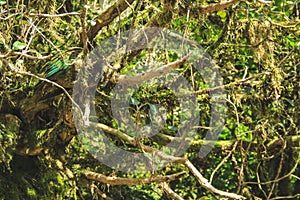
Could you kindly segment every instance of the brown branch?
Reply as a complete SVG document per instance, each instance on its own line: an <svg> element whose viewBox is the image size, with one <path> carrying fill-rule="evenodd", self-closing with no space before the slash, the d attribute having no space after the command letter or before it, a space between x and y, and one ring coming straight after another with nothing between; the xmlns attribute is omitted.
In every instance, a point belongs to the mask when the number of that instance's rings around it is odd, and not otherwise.
<svg viewBox="0 0 300 200"><path fill-rule="evenodd" d="M124 75L120 75L115 81L116 83L129 85L136 84L149 80L156 77L165 75L171 71L172 69L176 69L177 68L181 65L185 63L188 59L190 55L190 53L182 58L173 62L167 64L159 68L155 69L133 76Z"/></svg>
<svg viewBox="0 0 300 200"><path fill-rule="evenodd" d="M82 28L81 37L83 45L83 51L85 55L88 51L88 42L89 42L87 33L86 28L85 17L86 19L86 8L84 8L81 13L80 15L80 19ZM84 3L86 3L85 1Z"/></svg>
<svg viewBox="0 0 300 200"><path fill-rule="evenodd" d="M203 187L212 193L218 196L225 197L232 199L246 199L246 198L240 195L233 193L227 192L217 189L209 183L207 179L204 177L202 175L199 171L189 160L186 160L184 164L193 174L200 184Z"/></svg>
<svg viewBox="0 0 300 200"><path fill-rule="evenodd" d="M281 152L281 153L280 157L281 156L279 164L277 171L277 173L275 179L276 181L273 182L270 190L268 195L268 199L270 199L273 193L278 182L279 181L277 181L279 177L280 179L280 175L282 171L284 158L284 152ZM286 144L285 142L285 146L286 148Z"/></svg>
<svg viewBox="0 0 300 200"><path fill-rule="evenodd" d="M207 6L203 6L199 7L201 15L202 14L204 14L217 11L223 10L228 7L233 5L234 4L238 2L238 0L230 0L232 1L227 1L214 4L209 5Z"/></svg>
<svg viewBox="0 0 300 200"><path fill-rule="evenodd" d="M297 194L288 196L279 196L272 198L269 199L271 200L286 199L297 199L295 198L300 197L300 193Z"/></svg>
<svg viewBox="0 0 300 200"><path fill-rule="evenodd" d="M174 200L184 200L183 198L173 191L170 187L166 182L162 182L161 184L160 182L160 185L166 194L172 198Z"/></svg>
<svg viewBox="0 0 300 200"><path fill-rule="evenodd" d="M10 52L6 53L5 55L1 54L0 55L0 59L3 59L9 57L9 55L12 53Z"/></svg>
<svg viewBox="0 0 300 200"><path fill-rule="evenodd" d="M135 146L136 144L136 143L135 139L131 137L126 134L125 134L120 131L110 127L104 124L98 123L90 122L90 125L96 128L96 129L100 129L99 128L106 132L111 134L112 135L116 136L121 139Z"/></svg>
<svg viewBox="0 0 300 200"><path fill-rule="evenodd" d="M271 4L272 2L272 1L258 0L256 1L262 4Z"/></svg>
<svg viewBox="0 0 300 200"><path fill-rule="evenodd" d="M104 193L105 192L100 191L100 189L94 184L90 185L93 187L91 189L95 191L101 198L108 200L114 200L112 198L108 197L109 196Z"/></svg>
<svg viewBox="0 0 300 200"><path fill-rule="evenodd" d="M34 56L21 52L13 52L12 55L19 55L25 57L29 59L38 60L46 60L52 57L52 56L51 54L46 56L40 56L36 57L38 56Z"/></svg>
<svg viewBox="0 0 300 200"><path fill-rule="evenodd" d="M70 12L70 13L54 14L44 14L40 13L42 14L34 13L29 13L29 16L33 16L46 17L52 18L57 17L62 17L74 15L80 15L80 13L76 12Z"/></svg>
<svg viewBox="0 0 300 200"><path fill-rule="evenodd" d="M202 14L206 14L212 12L218 11L226 9L226 8L231 6L238 2L240 0L231 0L229 1L221 2L219 3L211 4L207 6L202 6L194 7L191 9L187 6L187 8L183 9L178 13L181 15L186 15L186 14L188 11L190 9L190 14L193 16L197 17Z"/></svg>
<svg viewBox="0 0 300 200"><path fill-rule="evenodd" d="M105 175L93 172L86 172L85 175L89 180L98 181L106 184L113 185L131 185L144 184L148 184L156 182L156 183L167 182L173 181L187 174L188 173L185 171L170 175L153 177L145 178L129 178L111 177L105 176Z"/></svg>
<svg viewBox="0 0 300 200"><path fill-rule="evenodd" d="M157 155L164 160L181 164L188 168L189 170L194 176L200 184L203 187L212 193L218 196L225 197L233 199L245 199L245 197L238 195L237 194L223 191L216 188L212 185L209 182L189 160L184 158L168 155L154 148L148 146L142 145L141 146L144 151L153 153Z"/></svg>
<svg viewBox="0 0 300 200"><path fill-rule="evenodd" d="M95 19L96 23L95 25L91 27L89 31L87 33L89 41L92 41L98 33L99 30L105 26L106 26L112 21L122 12L130 6L134 1L135 0L120 0L113 3L110 7L105 10Z"/></svg>
<svg viewBox="0 0 300 200"><path fill-rule="evenodd" d="M299 161L297 161L292 169L286 174L273 180L262 182L258 181L260 182L245 182L242 184L247 185L259 185L257 184L261 185L265 185L270 184L276 182L278 182L284 179L289 177L296 171L299 164Z"/></svg>
<svg viewBox="0 0 300 200"><path fill-rule="evenodd" d="M2 54L0 54L0 59L8 58L8 57L16 55L17 56L21 56L25 57L29 59L38 60L45 60L49 59L52 55L51 54L46 56L34 56L27 54L23 52L20 52L10 51L4 55Z"/></svg>

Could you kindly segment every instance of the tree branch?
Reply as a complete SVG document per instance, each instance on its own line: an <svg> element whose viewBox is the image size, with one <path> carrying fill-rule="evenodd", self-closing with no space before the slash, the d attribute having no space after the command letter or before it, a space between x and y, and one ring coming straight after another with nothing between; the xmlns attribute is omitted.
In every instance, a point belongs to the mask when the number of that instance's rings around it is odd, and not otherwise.
<svg viewBox="0 0 300 200"><path fill-rule="evenodd" d="M225 85L223 85L211 88L202 89L194 92L194 94L200 95L203 94L207 94L211 92L216 92L216 91L225 89L230 87L234 85L244 84L245 83L251 80L259 77L263 75L270 75L270 72L268 71L264 72L259 73L247 78L238 80Z"/></svg>
<svg viewBox="0 0 300 200"><path fill-rule="evenodd" d="M173 191L170 187L166 182L162 182L161 184L160 182L160 185L167 195L171 197L172 199L177 200L184 200L183 198Z"/></svg>
<svg viewBox="0 0 300 200"><path fill-rule="evenodd" d="M135 0L120 0L113 3L110 7L105 10L95 19L96 23L95 25L91 27L89 31L87 33L89 41L92 41L98 33L99 30L105 26L106 26L112 21L122 12L130 6L134 1Z"/></svg>
<svg viewBox="0 0 300 200"><path fill-rule="evenodd" d="M190 55L191 54L189 54L178 60L167 64L159 68L150 70L151 71L144 72L140 74L134 75L136 76L120 75L114 82L116 83L130 85L141 83L145 81L149 80L156 77L165 75L169 73L172 69L176 69L177 68L181 65L185 63L188 59Z"/></svg>
<svg viewBox="0 0 300 200"><path fill-rule="evenodd" d="M21 56L25 57L29 59L38 60L46 60L52 57L52 54L45 56L34 56L27 54L24 52L9 51L9 52L4 55L0 54L0 59L4 59L9 57L12 56Z"/></svg>
<svg viewBox="0 0 300 200"><path fill-rule="evenodd" d="M87 179L101 182L106 184L113 185L131 185L142 184L146 184L155 183L153 182L159 183L173 181L187 174L185 171L170 175L153 177L145 178L128 178L112 177L104 176L106 175L88 171L90 172L86 172L85 175L87 178Z"/></svg>
<svg viewBox="0 0 300 200"><path fill-rule="evenodd" d="M231 0L229 1L221 2L219 3L211 4L207 6L199 6L191 8L191 10L189 6L186 6L186 8L180 10L179 14L182 15L186 15L186 14L188 11L190 9L190 14L195 17L199 17L199 15L207 14L208 13L223 10L229 7L238 2L238 0Z"/></svg>
<svg viewBox="0 0 300 200"><path fill-rule="evenodd" d="M80 15L80 13L76 12L70 12L70 13L54 14L46 14L40 13L42 14L34 13L29 13L29 17L30 16L46 17L53 18L58 17L62 17L74 15Z"/></svg>

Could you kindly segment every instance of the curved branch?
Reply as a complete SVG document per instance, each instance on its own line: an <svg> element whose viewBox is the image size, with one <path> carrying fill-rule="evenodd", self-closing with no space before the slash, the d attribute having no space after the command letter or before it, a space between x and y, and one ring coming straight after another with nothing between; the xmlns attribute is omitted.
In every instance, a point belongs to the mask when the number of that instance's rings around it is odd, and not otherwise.
<svg viewBox="0 0 300 200"><path fill-rule="evenodd" d="M167 195L171 197L172 199L177 200L184 200L184 199L172 190L169 185L165 182L161 183L160 184L160 185Z"/></svg>

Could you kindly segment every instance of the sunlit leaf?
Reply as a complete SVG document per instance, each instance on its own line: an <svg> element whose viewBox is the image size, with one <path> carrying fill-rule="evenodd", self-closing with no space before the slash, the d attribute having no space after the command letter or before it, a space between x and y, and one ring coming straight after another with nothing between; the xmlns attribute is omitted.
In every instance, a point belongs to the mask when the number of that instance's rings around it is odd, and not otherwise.
<svg viewBox="0 0 300 200"><path fill-rule="evenodd" d="M17 41L13 43L13 49L16 50L20 50L24 49L27 45L28 44L18 41Z"/></svg>
<svg viewBox="0 0 300 200"><path fill-rule="evenodd" d="M169 125L168 128L169 130L176 131L178 130L177 127Z"/></svg>
<svg viewBox="0 0 300 200"><path fill-rule="evenodd" d="M219 16L223 19L226 18L226 12L222 10L220 11L218 11L217 14Z"/></svg>
<svg viewBox="0 0 300 200"><path fill-rule="evenodd" d="M133 105L137 105L141 103L136 99L132 97L129 98L129 103Z"/></svg>
<svg viewBox="0 0 300 200"><path fill-rule="evenodd" d="M149 104L150 110L153 114L157 114L158 113L158 109L156 105L154 104Z"/></svg>

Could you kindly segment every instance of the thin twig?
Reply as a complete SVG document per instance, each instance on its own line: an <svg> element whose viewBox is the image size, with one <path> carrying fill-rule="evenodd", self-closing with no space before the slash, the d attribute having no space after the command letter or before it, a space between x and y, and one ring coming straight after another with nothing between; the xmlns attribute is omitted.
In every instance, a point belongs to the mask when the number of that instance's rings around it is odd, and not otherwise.
<svg viewBox="0 0 300 200"><path fill-rule="evenodd" d="M52 54L45 56L34 56L27 54L23 52L12 52L12 55L19 55L25 57L29 59L38 60L46 60L52 57Z"/></svg>
<svg viewBox="0 0 300 200"><path fill-rule="evenodd" d="M70 13L54 14L43 14L33 13L29 13L29 16L33 16L46 17L53 18L57 17L61 17L75 15L80 15L80 13L76 12L70 12Z"/></svg>
<svg viewBox="0 0 300 200"><path fill-rule="evenodd" d="M212 184L213 179L214 175L221 167L227 160L232 154L235 150L237 146L238 142L237 140L234 144L233 148L232 149L228 154L218 165L214 170L211 175L210 178L209 183Z"/></svg>
<svg viewBox="0 0 300 200"><path fill-rule="evenodd" d="M237 85L245 83L251 80L259 77L263 75L270 75L270 72L268 71L263 72L259 73L247 78L238 80L225 85L218 86L211 88L202 89L194 92L194 94L200 95L202 94L206 94L211 92L215 92L216 91L225 89L230 87L234 85Z"/></svg>

